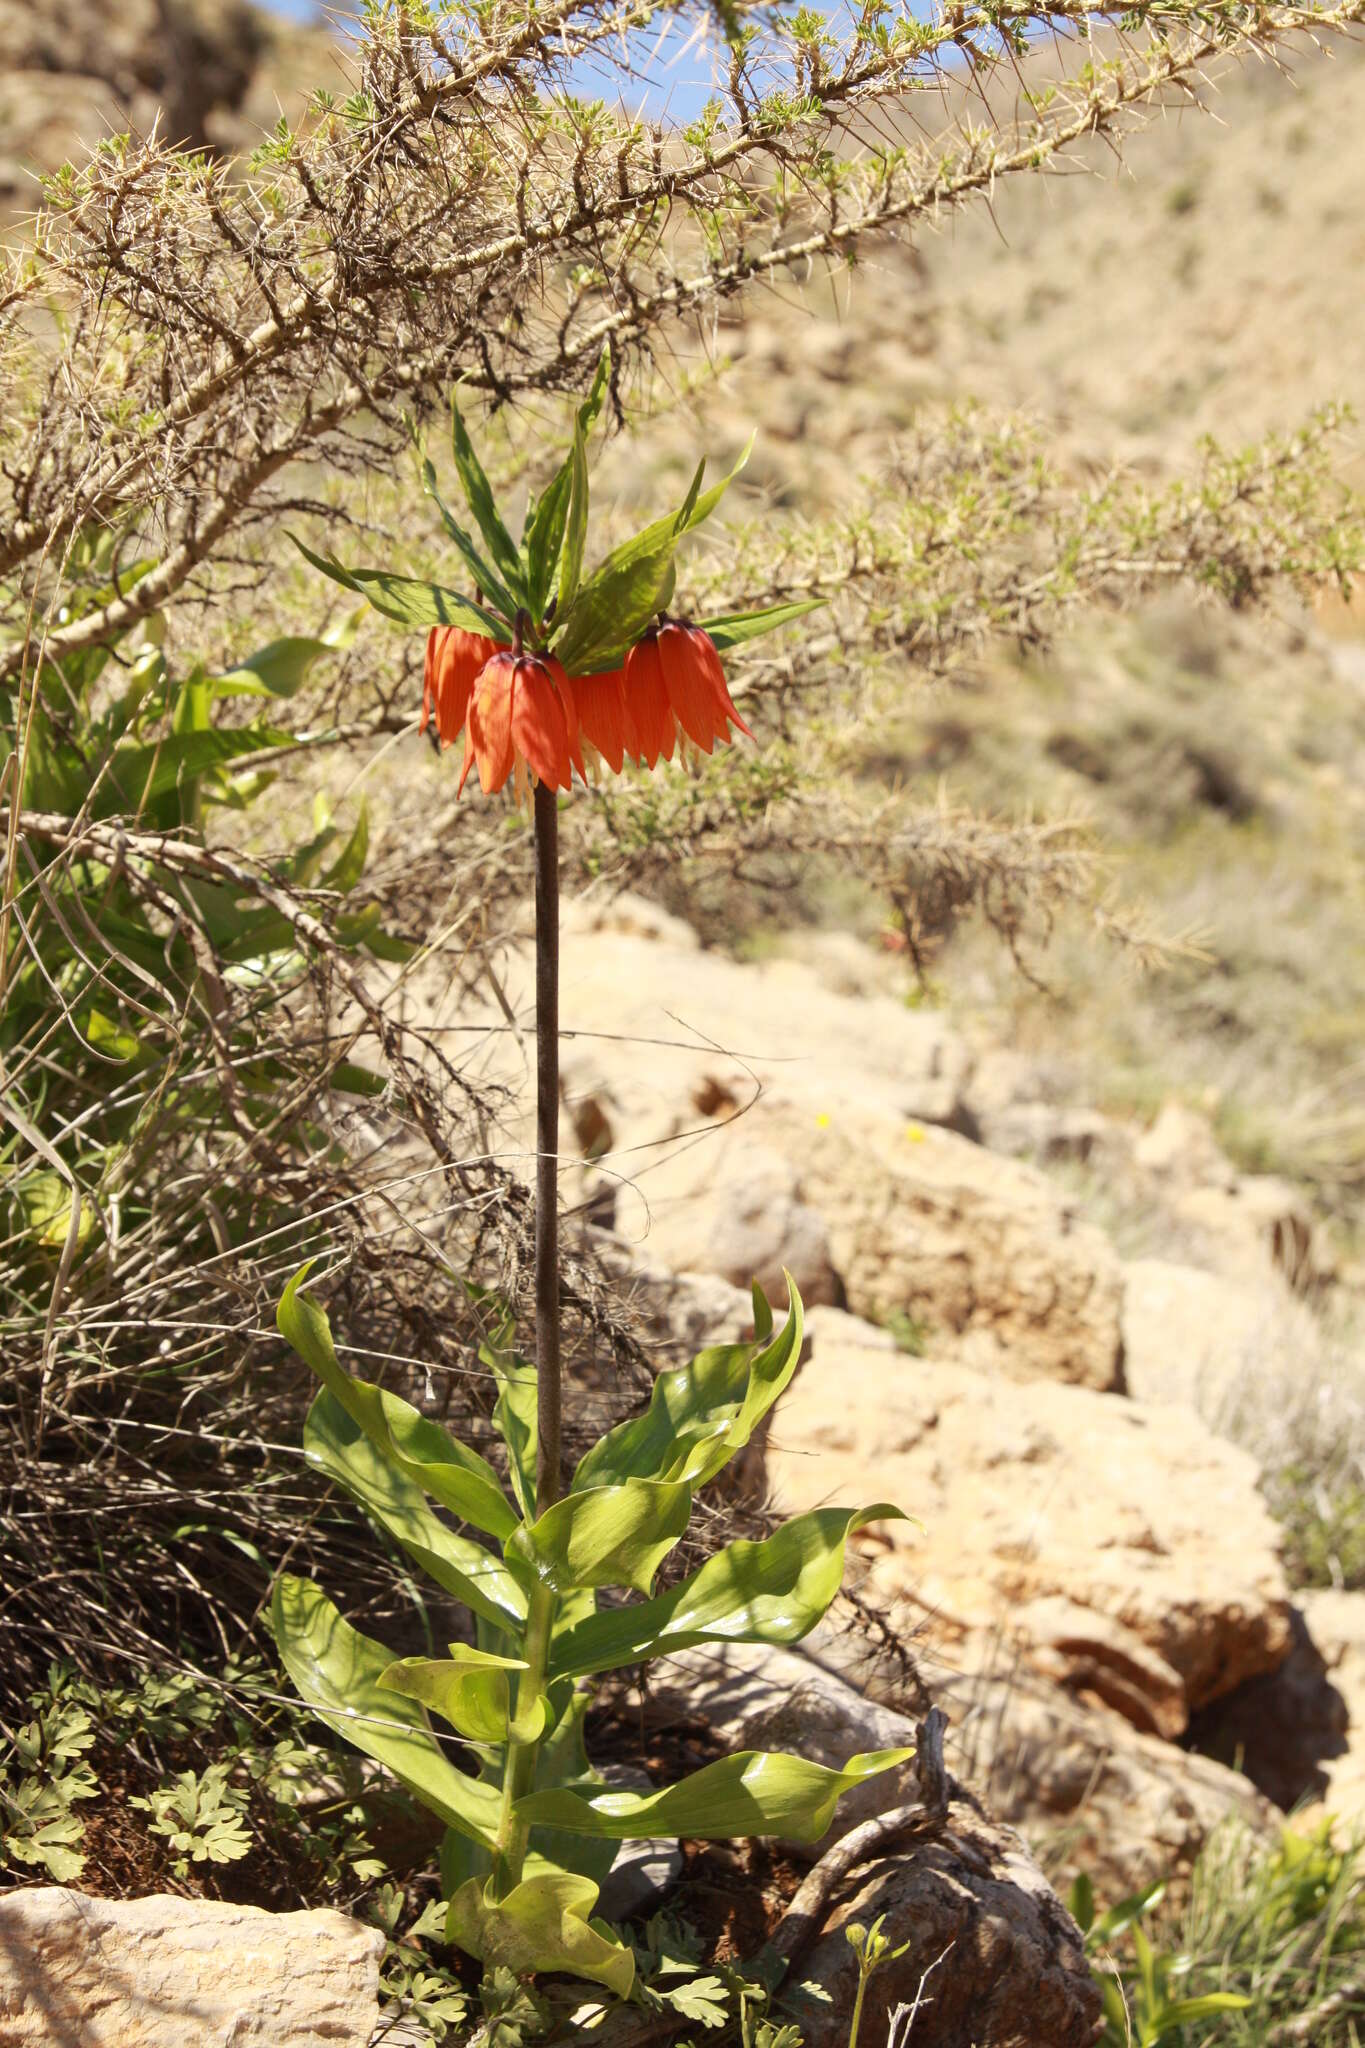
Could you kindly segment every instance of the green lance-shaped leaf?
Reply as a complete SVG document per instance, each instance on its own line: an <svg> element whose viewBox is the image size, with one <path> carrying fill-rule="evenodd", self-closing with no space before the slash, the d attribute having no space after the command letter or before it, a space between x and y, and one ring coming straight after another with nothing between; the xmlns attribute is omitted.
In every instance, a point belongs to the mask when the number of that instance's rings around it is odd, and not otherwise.
<svg viewBox="0 0 1365 2048"><path fill-rule="evenodd" d="M384 1457L326 1388L316 1397L304 1427L304 1448L309 1461L344 1488L435 1582L499 1629L519 1635L527 1615L526 1595L502 1559L448 1528L432 1510L420 1488Z"/></svg>
<svg viewBox="0 0 1365 2048"><path fill-rule="evenodd" d="M643 633L657 612L668 605L675 582L674 554L676 539L671 530L644 549L631 543L610 557L581 588L569 613L564 635L554 645L555 654L571 672L618 666L627 648Z"/></svg>
<svg viewBox="0 0 1365 2048"><path fill-rule="evenodd" d="M389 1086L388 1077L357 1062L342 1062L328 1073L327 1084L333 1091L373 1099L383 1096Z"/></svg>
<svg viewBox="0 0 1365 2048"><path fill-rule="evenodd" d="M576 421L570 459L570 490L557 601L558 612L566 616L574 602L579 586L586 542L589 505L589 485L585 439L581 428Z"/></svg>
<svg viewBox="0 0 1365 2048"><path fill-rule="evenodd" d="M327 1316L318 1300L301 1289L310 1267L305 1264L290 1281L277 1309L277 1324L283 1336L387 1461L426 1493L466 1521L502 1541L519 1526L519 1516L503 1492L494 1467L400 1397L347 1373L336 1357Z"/></svg>
<svg viewBox="0 0 1365 2048"><path fill-rule="evenodd" d="M381 1680L394 1661L389 1649L350 1627L330 1600L311 1582L284 1574L276 1582L272 1598L272 1625L282 1661L300 1696L337 1734L387 1768L424 1804L460 1834L490 1849L495 1844L502 1802L499 1787L467 1777L446 1758L428 1726L422 1706L384 1687Z"/></svg>
<svg viewBox="0 0 1365 2048"><path fill-rule="evenodd" d="M214 695L270 696L286 700L295 696L319 659L345 649L352 644L364 613L363 607L354 609L336 629L321 637L293 635L278 639L251 653L230 670L208 680Z"/></svg>
<svg viewBox="0 0 1365 2048"><path fill-rule="evenodd" d="M854 1510L822 1509L794 1518L762 1542L736 1541L672 1589L652 1600L595 1613L555 1638L552 1654L553 1673L580 1675L612 1669L708 1642L794 1643L804 1637L828 1609L842 1582L848 1537L872 1521L904 1518L899 1510L885 1503Z"/></svg>
<svg viewBox="0 0 1365 2048"><path fill-rule="evenodd" d="M708 518L748 462L757 433L751 435L730 472L705 491L700 491L701 469L697 472L683 506L674 517L674 529L679 535L694 528Z"/></svg>
<svg viewBox="0 0 1365 2048"><path fill-rule="evenodd" d="M510 1483L525 1519L534 1519L538 1454L537 1377L534 1365L519 1356L515 1348L515 1320L502 1296L476 1282L465 1279L465 1292L485 1319L486 1333L479 1347L479 1361L495 1375L500 1388L494 1408L494 1421L507 1451Z"/></svg>
<svg viewBox="0 0 1365 2048"><path fill-rule="evenodd" d="M719 651L724 652L744 642L780 628L824 605L824 599L809 599L778 605L747 613L727 614L691 621L708 633ZM575 664L579 673L588 675L610 672L620 666L622 655L618 649L609 659L593 659Z"/></svg>
<svg viewBox="0 0 1365 2048"><path fill-rule="evenodd" d="M191 791L201 778L238 757L289 744L290 735L279 729L253 723L245 727L174 732L155 744L118 746L94 800L94 816L103 817L125 810L135 810L177 790Z"/></svg>
<svg viewBox="0 0 1365 2048"><path fill-rule="evenodd" d="M1215 1992L1167 2002L1161 2005L1154 2021L1160 2032L1152 2038L1160 2039L1182 2027L1195 2024L1223 2012L1242 2011L1250 2007L1251 1999L1246 1995L1227 1992Z"/></svg>
<svg viewBox="0 0 1365 2048"><path fill-rule="evenodd" d="M574 603L559 614L560 636L553 651L572 672L589 672L617 665L657 612L671 600L675 576L673 557L679 538L709 516L747 460L753 444L752 437L730 474L704 492L700 488L703 464L699 466L680 510L652 523L612 552L579 590Z"/></svg>
<svg viewBox="0 0 1365 2048"><path fill-rule="evenodd" d="M511 1739L526 1743L538 1741L547 1726L547 1703L542 1695L518 1704L516 1714L511 1713L512 1690L509 1675L527 1669L525 1661L497 1656L463 1645L452 1645L449 1659L408 1658L391 1663L380 1677L381 1686L418 1702L441 1715L457 1732L474 1743L499 1745Z"/></svg>
<svg viewBox="0 0 1365 2048"><path fill-rule="evenodd" d="M519 1819L617 1840L674 1835L698 1840L771 1835L812 1843L827 1831L839 1796L869 1778L903 1764L915 1754L911 1747L855 1755L839 1770L797 1756L767 1752L743 1751L706 1766L675 1785L647 1793L604 1790L585 1795L568 1787L533 1792L515 1802Z"/></svg>
<svg viewBox="0 0 1365 2048"><path fill-rule="evenodd" d="M620 1485L606 1485L568 1494L528 1526L518 1526L505 1547L509 1564L524 1577L530 1574L563 1595L598 1586L626 1586L648 1593L659 1564L685 1532L691 1509L691 1486L631 1478Z"/></svg>
<svg viewBox="0 0 1365 2048"><path fill-rule="evenodd" d="M634 1982L634 1954L611 1936L604 1923L593 1924L590 1917L599 1889L590 1879L563 1873L529 1876L496 1903L486 1900L484 1880L471 1878L452 1897L447 1914L446 1938L493 1969L501 1966L520 1976L536 1971L560 1971L602 1984L624 2000Z"/></svg>
<svg viewBox="0 0 1365 2048"><path fill-rule="evenodd" d="M322 886L341 894L349 894L363 876L369 853L369 816L367 803L362 802L355 825L340 855L324 874Z"/></svg>
<svg viewBox="0 0 1365 2048"><path fill-rule="evenodd" d="M803 1308L799 1294L788 1274L790 1311L781 1329L761 1351L751 1344L716 1347L704 1351L687 1366L658 1377L646 1413L615 1427L584 1456L575 1472L570 1493L635 1477L686 1482L695 1488L705 1483L742 1447L789 1382L799 1360L803 1331Z"/></svg>
<svg viewBox="0 0 1365 2048"><path fill-rule="evenodd" d="M525 1517L534 1516L538 1451L537 1379L534 1365L486 1345L480 1349L480 1359L491 1366L499 1380L499 1392L494 1409L494 1420L508 1453L509 1474L514 1493Z"/></svg>
<svg viewBox="0 0 1365 2048"><path fill-rule="evenodd" d="M753 611L720 615L693 622L710 636L719 652L780 628L824 606L826 600L817 598L788 602Z"/></svg>
<svg viewBox="0 0 1365 2048"><path fill-rule="evenodd" d="M453 457L466 499L487 548L509 590L525 598L521 554L498 513L491 486L464 424L454 392L451 399Z"/></svg>
<svg viewBox="0 0 1365 2048"><path fill-rule="evenodd" d="M441 496L434 466L423 452L419 459L419 469L424 492L435 503L448 536L456 546L477 586L508 619L513 619L524 598L518 556L516 585L510 588L478 548L467 531L455 517Z"/></svg>
<svg viewBox="0 0 1365 2048"><path fill-rule="evenodd" d="M541 496L528 502L523 538L523 549L532 613L538 618L542 617L558 566L563 545L576 457L572 445L569 454ZM577 412L575 441L580 433L584 447L600 412L606 393L610 369L610 351L604 347L589 395Z"/></svg>
<svg viewBox="0 0 1365 2048"><path fill-rule="evenodd" d="M333 557L317 554L291 533L292 542L313 566L333 581L365 597L373 609L405 625L415 627L454 626L499 639L510 637L510 612L506 619L441 585L381 569L348 569Z"/></svg>

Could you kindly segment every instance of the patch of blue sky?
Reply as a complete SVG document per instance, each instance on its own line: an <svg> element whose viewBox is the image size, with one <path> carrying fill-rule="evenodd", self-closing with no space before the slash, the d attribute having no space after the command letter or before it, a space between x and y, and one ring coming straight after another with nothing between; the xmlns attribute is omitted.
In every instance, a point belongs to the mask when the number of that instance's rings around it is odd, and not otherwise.
<svg viewBox="0 0 1365 2048"><path fill-rule="evenodd" d="M694 121L725 79L728 66L726 45L715 16L704 7L686 15L664 14L657 26L633 34L577 62L570 76L571 89L581 98L605 100L670 124L684 125ZM293 20L341 23L352 10L345 4L319 4L319 0L258 0L259 5ZM847 18L847 5L828 10L836 33L840 16ZM764 78L767 85L778 83L776 74Z"/></svg>

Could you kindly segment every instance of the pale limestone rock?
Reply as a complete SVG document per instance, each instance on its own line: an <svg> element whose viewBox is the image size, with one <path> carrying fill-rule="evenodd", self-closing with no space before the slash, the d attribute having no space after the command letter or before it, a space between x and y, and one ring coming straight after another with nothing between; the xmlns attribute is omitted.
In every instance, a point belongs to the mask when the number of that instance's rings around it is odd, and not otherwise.
<svg viewBox="0 0 1365 2048"><path fill-rule="evenodd" d="M1238 1381L1259 1351L1266 1324L1266 1288L1252 1288L1203 1269L1153 1257L1124 1263L1123 1333L1126 1377L1130 1393L1141 1401L1174 1402L1193 1407L1209 1422L1224 1414L1236 1397Z"/></svg>
<svg viewBox="0 0 1365 2048"><path fill-rule="evenodd" d="M90 1897L63 1887L17 1890L0 1897L0 2048L255 2048L366 2048L378 2020L378 1979L383 1935L331 1909L275 1914L251 1907L164 1895L124 1901Z"/></svg>
<svg viewBox="0 0 1365 2048"><path fill-rule="evenodd" d="M892 1353L900 1349L893 1332L880 1325L870 1323L843 1309L817 1304L805 1317L806 1344L812 1349L822 1344L828 1349L844 1344Z"/></svg>
<svg viewBox="0 0 1365 2048"><path fill-rule="evenodd" d="M1185 1876L1211 1834L1230 1819L1265 1838L1273 1838L1282 1816L1243 1773L1137 1729L1097 1698L1081 1698L1039 1676L1000 1645L1000 1665L970 1674L946 1668L919 1642L916 1680L950 1716L945 1754L950 1768L997 1818L1019 1828L1034 1845L1060 1844L1068 1867L1088 1872L1102 1901L1117 1901L1153 1880ZM825 1624L801 1645L804 1653L869 1697L896 1711L907 1700L904 1673L884 1649L857 1633Z"/></svg>
<svg viewBox="0 0 1365 2048"><path fill-rule="evenodd" d="M1035 1842L1051 1839L1064 1843L1067 1866L1089 1874L1101 1900L1112 1903L1153 1881L1184 1878L1213 1832L1231 1820L1269 1841L1284 1818L1243 1773L1139 1729L1094 1696L1077 1697L1018 1668L1010 1671L934 1683L934 1696L955 1721L948 1743L949 1760L996 1815L1022 1829Z"/></svg>
<svg viewBox="0 0 1365 2048"><path fill-rule="evenodd" d="M738 963L698 949L667 921L628 902L610 910L570 905L561 1000L567 1121L590 1158L595 1190L611 1192L617 1234L678 1270L705 1270L746 1283L756 1270L768 1285L787 1264L816 1301L844 1301L862 1316L919 1328L938 1351L1013 1377L1049 1376L1105 1388L1122 1384L1119 1263L1103 1235L1080 1220L1075 1203L1035 1169L989 1154L948 1126L961 1120L971 1056L945 1020L882 996L844 997L798 960ZM490 994L485 1041L467 1034L469 1077L502 1089L513 1104L505 1156L532 1156L532 1074L525 1035L511 1030ZM518 942L499 965L499 983L513 1016L529 1019L532 983L530 951ZM445 986L435 970L405 990L414 1024L439 1013ZM483 998L473 992L461 1016L476 1027Z"/></svg>
<svg viewBox="0 0 1365 2048"><path fill-rule="evenodd" d="M649 1250L677 1271L714 1274L733 1287L746 1287L756 1279L774 1304L786 1302L785 1273L790 1273L804 1301L814 1305L838 1303L844 1290L832 1256L829 1230L822 1212L798 1197L792 1165L774 1148L746 1141L741 1124L732 1144L724 1132L704 1146L663 1163L646 1188L650 1215Z"/></svg>
<svg viewBox="0 0 1365 2048"><path fill-rule="evenodd" d="M981 1128L981 1139L990 1149L1050 1166L1068 1163L1096 1166L1125 1163L1129 1148L1126 1132L1114 1120L1095 1110L1038 1101L1022 1103L991 1117Z"/></svg>
<svg viewBox="0 0 1365 2048"><path fill-rule="evenodd" d="M865 2019L871 2040L884 2040L886 2013L899 2000L912 1998L924 1971L942 1957L932 1976L932 1999L915 2027L927 2048L1039 2048L1086 2048L1093 2038L1097 2002L1076 1929L1017 1835L986 1816L956 1787L944 1837L894 1853L860 1869L826 1923L826 1932L796 1970L793 1990L809 2048L843 2048L856 1978L843 1926L885 1914L888 1934L907 1951L876 1976ZM907 1716L864 1697L839 1676L793 1649L730 1644L698 1647L653 1666L644 1709L655 1722L702 1719L727 1748L789 1748L821 1764L838 1765L857 1752L914 1745L915 1725ZM912 1764L869 1781L840 1801L833 1825L818 1845L792 1845L811 1860L857 1823L917 1796ZM818 1983L831 2002L800 1997L800 1983Z"/></svg>
<svg viewBox="0 0 1365 2048"><path fill-rule="evenodd" d="M1172 1101L1165 1104L1150 1127L1138 1137L1133 1147L1135 1163L1159 1178L1188 1187L1221 1187L1230 1190L1236 1183L1236 1172L1219 1146L1207 1118L1182 1103Z"/></svg>
<svg viewBox="0 0 1365 2048"><path fill-rule="evenodd" d="M1165 1105L1152 1126L1135 1141L1133 1163L1149 1177L1174 1222L1187 1232L1200 1260L1235 1279L1254 1281L1272 1267L1296 1293L1309 1294L1335 1276L1334 1259L1301 1195L1289 1182L1271 1175L1240 1175L1220 1149L1208 1120L1187 1106L1172 1102Z"/></svg>
<svg viewBox="0 0 1365 2048"><path fill-rule="evenodd" d="M753 1336L753 1302L750 1288L733 1286L713 1273L675 1273L640 1247L628 1247L611 1232L591 1231L587 1240L598 1263L620 1284L623 1301L640 1321L655 1367L684 1362L708 1346L746 1341Z"/></svg>
<svg viewBox="0 0 1365 2048"><path fill-rule="evenodd" d="M872 946L848 931L801 931L784 941L784 954L799 961L815 973L823 985L837 995L861 998L886 996L898 1001L907 983L904 962L894 951Z"/></svg>
<svg viewBox="0 0 1365 2048"><path fill-rule="evenodd" d="M1238 1177L1232 1187L1210 1186L1195 1188L1181 1194L1172 1205L1178 1218L1194 1227L1213 1248L1220 1267L1232 1274L1257 1276L1269 1268L1276 1270L1296 1293L1311 1295L1335 1276L1335 1262L1305 1202L1292 1184L1273 1176Z"/></svg>
<svg viewBox="0 0 1365 2048"><path fill-rule="evenodd" d="M769 1098L761 1105L765 1141L802 1163L806 1186L828 1219L832 1251L850 1309L874 1323L901 1315L920 1330L927 1349L1010 1379L1048 1378L1105 1389L1122 1386L1121 1285L1118 1261L1103 1234L1079 1220L1075 1206L1037 1170L986 1151L956 1133L872 1109L848 1110L827 1126L803 1119L798 1105Z"/></svg>
<svg viewBox="0 0 1365 2048"><path fill-rule="evenodd" d="M865 1561L861 1590L899 1629L955 1670L983 1671L1008 1655L1080 1694L1107 1702L1136 1727L1163 1737L1180 1733L1191 1710L1279 1663L1290 1645L1289 1600L1272 1522L1260 1498L1254 1460L1218 1439L1188 1409L1155 1407L1047 1381L1014 1384L961 1367L844 1340L819 1345L776 1408L764 1460L774 1503L788 1514L833 1502L893 1501L921 1522L885 1523L859 1534L851 1546Z"/></svg>
<svg viewBox="0 0 1365 2048"><path fill-rule="evenodd" d="M893 1317L927 1333L936 1349L1018 1378L1047 1375L1107 1388L1122 1383L1119 1265L1106 1241L1039 1172L986 1153L947 1125L969 1121L963 1102L971 1055L944 1019L880 995L843 996L800 960L737 963L703 950L658 913L627 901L607 907L570 905L561 1001L568 1120L590 1160L596 1190L611 1189L617 1233L676 1270L705 1270L744 1284L756 1274L776 1292L784 1264L814 1302L843 1302L875 1321ZM531 1150L531 1074L525 1044L504 1029L490 997L483 1075L518 1102L511 1143ZM530 1014L530 951L518 944L500 966L501 985L515 1015ZM441 997L436 977L409 989L415 1019Z"/></svg>

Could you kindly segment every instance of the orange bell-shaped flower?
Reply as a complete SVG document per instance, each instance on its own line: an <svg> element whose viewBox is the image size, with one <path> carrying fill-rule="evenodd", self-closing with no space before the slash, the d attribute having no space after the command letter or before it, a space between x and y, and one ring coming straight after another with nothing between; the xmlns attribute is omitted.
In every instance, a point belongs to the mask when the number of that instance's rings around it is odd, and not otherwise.
<svg viewBox="0 0 1365 2048"><path fill-rule="evenodd" d="M752 739L752 733L733 705L715 644L703 629L667 618L647 632L627 656L624 673L626 710L639 744L639 758L652 769L659 758L671 758L679 727L703 753L711 754L716 740L727 741L731 724Z"/></svg>
<svg viewBox="0 0 1365 2048"><path fill-rule="evenodd" d="M452 744L464 729L470 697L477 677L492 655L500 651L503 643L461 628L435 626L429 634L426 648L422 712L418 732L425 731L429 722L434 722L442 747Z"/></svg>
<svg viewBox="0 0 1365 2048"><path fill-rule="evenodd" d="M574 766L581 764L573 690L561 664L552 656L502 650L494 652L477 675L468 703L466 753L459 788L477 760L482 791L489 794L501 789L516 768L520 774L529 769L546 787L568 791Z"/></svg>

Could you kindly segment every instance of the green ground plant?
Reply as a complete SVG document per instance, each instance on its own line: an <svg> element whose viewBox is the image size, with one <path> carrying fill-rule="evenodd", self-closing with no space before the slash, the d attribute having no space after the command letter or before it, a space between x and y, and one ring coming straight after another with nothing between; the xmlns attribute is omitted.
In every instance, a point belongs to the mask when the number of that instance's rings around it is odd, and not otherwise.
<svg viewBox="0 0 1365 2048"><path fill-rule="evenodd" d="M335 1731L384 1764L445 1824L446 1937L494 1969L570 1972L627 1996L635 1978L633 1952L592 1910L620 1841L671 1835L700 1839L767 1834L818 1840L842 1792L908 1760L908 1749L853 1756L840 1771L781 1753L743 1752L707 1765L678 1784L646 1793L609 1790L588 1762L581 1735L586 1678L709 1641L794 1642L811 1630L839 1591L848 1536L869 1522L898 1515L891 1506L819 1510L784 1524L761 1543L735 1542L664 1593L652 1593L656 1572L686 1531L695 1495L744 1447L795 1371L803 1329L799 1296L776 1335L765 1299L755 1291L756 1342L703 1351L688 1368L660 1376L646 1412L608 1432L579 1462L564 1496L536 1513L536 1373L497 1345L484 1350L501 1388L495 1416L506 1453L509 1495L493 1466L397 1396L347 1374L337 1361L325 1315L298 1275L280 1303L280 1329L323 1382L304 1431L308 1458L350 1493L425 1574L467 1607L474 1640L452 1643L448 1659L399 1658L350 1627L317 1586L286 1574L277 1581L272 1612L281 1656L301 1695ZM439 1715L478 1763L462 1771L430 1732L428 1711ZM434 1501L495 1542L496 1551L448 1528L427 1503ZM599 1591L634 1591L639 1600L598 1609Z"/></svg>
<svg viewBox="0 0 1365 2048"><path fill-rule="evenodd" d="M368 1836L362 1768L348 1752L318 1744L315 1724L280 1687L279 1674L249 1659L230 1663L211 1680L195 1672L148 1673L123 1685L95 1685L68 1665L55 1665L27 1703L29 1717L17 1726L0 1763L0 1871L8 1882L104 1883L116 1889L160 1889L189 1878L209 1887L249 1862L257 1890L292 1904L301 1898L356 1907L387 1871Z"/></svg>
<svg viewBox="0 0 1365 2048"><path fill-rule="evenodd" d="M1359 1840L1336 1840L1330 1820L1306 1829L1288 1823L1272 1846L1231 1822L1211 1836L1180 1891L1183 1903L1171 1908L1166 1881L1158 1881L1100 1913L1088 1878L1078 1877L1070 1893L1070 1908L1082 1929L1105 2009L1104 2048L1152 2048L1160 2042L1180 2048L1358 2048L1365 2015L1365 1873Z"/></svg>

